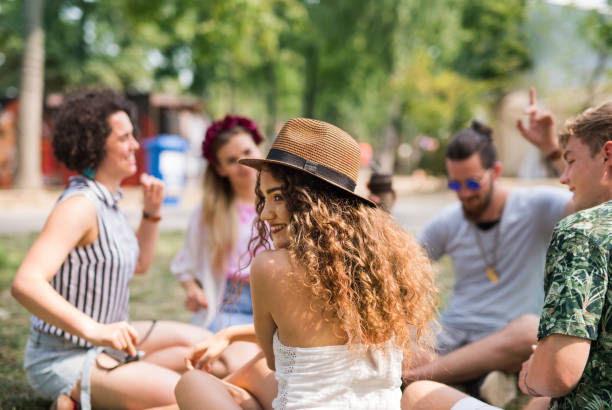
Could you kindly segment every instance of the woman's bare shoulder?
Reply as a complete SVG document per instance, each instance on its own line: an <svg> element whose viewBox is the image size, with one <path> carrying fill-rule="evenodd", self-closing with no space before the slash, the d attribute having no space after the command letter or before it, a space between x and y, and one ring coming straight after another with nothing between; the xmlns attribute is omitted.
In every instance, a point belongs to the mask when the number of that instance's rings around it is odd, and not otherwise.
<svg viewBox="0 0 612 410"><path fill-rule="evenodd" d="M268 250L260 252L255 258L251 266L251 276L257 276L276 277L285 273L292 269L291 259L288 251L284 249L278 250Z"/></svg>
<svg viewBox="0 0 612 410"><path fill-rule="evenodd" d="M51 212L43 230L47 232L51 231L68 232L73 235L81 235L96 226L97 222L97 214L95 206L92 200L83 195L77 194L66 199L55 206Z"/></svg>
<svg viewBox="0 0 612 410"><path fill-rule="evenodd" d="M285 249L260 252L256 257L251 266L251 283L256 282L260 284L266 283L266 286L272 291L282 291L285 287L295 283L296 278L302 275L303 271L293 265L289 252Z"/></svg>

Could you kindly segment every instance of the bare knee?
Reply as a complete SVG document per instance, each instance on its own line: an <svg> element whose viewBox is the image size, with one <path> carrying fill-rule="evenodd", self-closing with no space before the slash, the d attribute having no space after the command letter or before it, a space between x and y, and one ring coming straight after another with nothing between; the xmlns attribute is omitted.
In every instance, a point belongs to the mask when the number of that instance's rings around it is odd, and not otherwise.
<svg viewBox="0 0 612 410"><path fill-rule="evenodd" d="M191 408L189 407L197 398L194 393L200 391L202 377L203 375L201 371L197 370L191 370L182 375L175 387L174 392L179 407L184 408Z"/></svg>
<svg viewBox="0 0 612 410"><path fill-rule="evenodd" d="M90 377L90 384L92 403L93 408L147 408L166 405L175 403L173 389L179 379L179 374L168 369L143 361L137 361L117 368L110 372L96 365L92 366Z"/></svg>
<svg viewBox="0 0 612 410"><path fill-rule="evenodd" d="M176 396L193 387L197 385L199 378L200 380L200 375L198 374L199 370L192 370L183 374L177 383L174 391Z"/></svg>
<svg viewBox="0 0 612 410"><path fill-rule="evenodd" d="M401 405L402 410L414 409L418 408L417 403L421 402L439 383L425 380L412 382L408 385L403 392L402 396Z"/></svg>
<svg viewBox="0 0 612 410"><path fill-rule="evenodd" d="M451 408L458 401L467 396L463 393L457 390L443 384L437 382L424 380L414 382L407 386L402 395L401 410L440 409L446 409Z"/></svg>
<svg viewBox="0 0 612 410"><path fill-rule="evenodd" d="M537 331L540 318L532 314L526 314L513 320L505 327L501 330L510 348L520 351L531 353L531 346L537 342Z"/></svg>
<svg viewBox="0 0 612 410"><path fill-rule="evenodd" d="M222 362L225 365L227 373L233 373L255 357L261 350L257 344L248 342L235 342L228 347L218 360Z"/></svg>
<svg viewBox="0 0 612 410"><path fill-rule="evenodd" d="M225 409L237 409L236 403L227 390L222 381L199 370L193 370L186 373L181 377L174 390L177 403L181 409L188 409L186 410L206 408L210 410Z"/></svg>

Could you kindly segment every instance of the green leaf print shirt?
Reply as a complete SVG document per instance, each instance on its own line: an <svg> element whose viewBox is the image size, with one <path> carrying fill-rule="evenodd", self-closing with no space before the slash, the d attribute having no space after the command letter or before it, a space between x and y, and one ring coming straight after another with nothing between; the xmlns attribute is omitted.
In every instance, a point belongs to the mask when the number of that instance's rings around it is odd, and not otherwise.
<svg viewBox="0 0 612 410"><path fill-rule="evenodd" d="M604 409L612 407L612 332L612 290L608 278L611 269L610 252L612 248L612 200L601 205L571 215L559 222L555 229L547 254L545 273L545 291L546 295L538 331L538 339L554 334L570 335L591 340L590 353L582 377L574 390L565 396L551 400L551 409Z"/></svg>

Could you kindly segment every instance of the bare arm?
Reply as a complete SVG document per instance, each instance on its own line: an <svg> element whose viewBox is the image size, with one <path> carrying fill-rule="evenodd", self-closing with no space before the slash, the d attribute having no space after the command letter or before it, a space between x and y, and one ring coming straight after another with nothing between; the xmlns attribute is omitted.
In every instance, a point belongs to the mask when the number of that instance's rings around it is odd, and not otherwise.
<svg viewBox="0 0 612 410"><path fill-rule="evenodd" d="M135 273L140 274L146 273L153 259L156 245L159 235L159 230L157 221L143 218L136 232L140 250L139 257L135 267ZM143 211L154 218L160 216L160 210L164 195L163 181L146 174L142 174L140 180L143 191Z"/></svg>
<svg viewBox="0 0 612 410"><path fill-rule="evenodd" d="M239 325L226 328L222 330L195 346L186 358L186 365L189 370L196 368L204 368L210 372L210 363L219 357L232 342L243 341L257 343L254 325Z"/></svg>
<svg viewBox="0 0 612 410"><path fill-rule="evenodd" d="M251 266L251 275L250 273L254 318L254 325L258 342L264 353L269 368L275 371L275 361L273 347L273 336L277 326L272 316L271 311L270 301L275 300L276 291L274 278L282 272L284 264L279 262L274 256L274 251L266 251L258 254Z"/></svg>
<svg viewBox="0 0 612 410"><path fill-rule="evenodd" d="M523 137L537 148L545 158L547 158L559 175L563 174L566 164L561 154L561 150L555 127L555 119L553 114L547 111L540 110L537 106L535 87L530 88L530 105L524 110L528 117L528 123L525 127L521 119L517 119L516 124L517 128ZM576 211L573 199L568 202L565 211L565 216L570 215Z"/></svg>
<svg viewBox="0 0 612 410"><path fill-rule="evenodd" d="M547 158L551 158L551 163L560 174L564 172L565 164L561 156L554 153L560 149L559 143L555 128L555 118L551 112L540 110L537 106L535 87L530 88L530 103L525 112L528 116L528 123L525 127L521 119L517 119L516 125L518 130L524 138L538 148L543 156Z"/></svg>
<svg viewBox="0 0 612 410"><path fill-rule="evenodd" d="M95 345L112 346L118 349L123 349L132 354L135 353L134 344L138 338L135 330L125 322L107 325L100 324L76 308L55 291L49 282L54 276L72 249L80 244L90 242L88 239L94 231L97 235L97 220L95 207L92 202L83 196L77 195L62 202L52 211L41 233L28 252L21 265L12 284L11 294L29 311L46 322L79 337L86 339Z"/></svg>
<svg viewBox="0 0 612 410"><path fill-rule="evenodd" d="M574 389L582 376L589 355L591 341L583 338L558 334L553 334L540 340L537 348L528 361L524 362L519 378L519 386L524 393L534 396L560 397L566 395Z"/></svg>
<svg viewBox="0 0 612 410"><path fill-rule="evenodd" d="M184 304L187 309L192 312L197 312L199 309L208 307L208 301L206 296L204 292L198 283L195 279L189 279L180 283L185 291L186 295Z"/></svg>

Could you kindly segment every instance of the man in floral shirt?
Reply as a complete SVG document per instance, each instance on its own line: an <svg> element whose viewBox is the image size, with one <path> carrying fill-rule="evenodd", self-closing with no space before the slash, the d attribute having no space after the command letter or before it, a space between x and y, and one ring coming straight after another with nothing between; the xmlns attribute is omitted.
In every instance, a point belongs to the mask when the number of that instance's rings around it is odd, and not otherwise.
<svg viewBox="0 0 612 410"><path fill-rule="evenodd" d="M573 389L563 396L552 400L552 408L567 409L599 409L612 407L612 334L606 330L612 331L612 291L608 281L608 273L612 273L610 255L612 248L612 200L601 205L582 211L565 219L556 227L547 258L545 285L547 294L540 322L538 339L560 335L571 336L577 346L584 345L581 349L591 351L585 366L583 361L573 364L577 371L583 366L582 375ZM528 378L527 384L532 392L538 392L539 383L526 370L523 376ZM574 387L574 379L569 379L566 388Z"/></svg>
<svg viewBox="0 0 612 410"><path fill-rule="evenodd" d="M612 102L593 110L588 110L566 126L567 131L560 137L567 165L560 182L567 184L573 192L577 208L582 210L562 220L555 229L547 255L545 278L546 295L538 331L538 345L530 359L524 363L519 379L519 386L527 395L552 397L550 409L603 409L612 406L612 332L612 305L612 285L608 280L612 270L610 255L612 248Z"/></svg>

